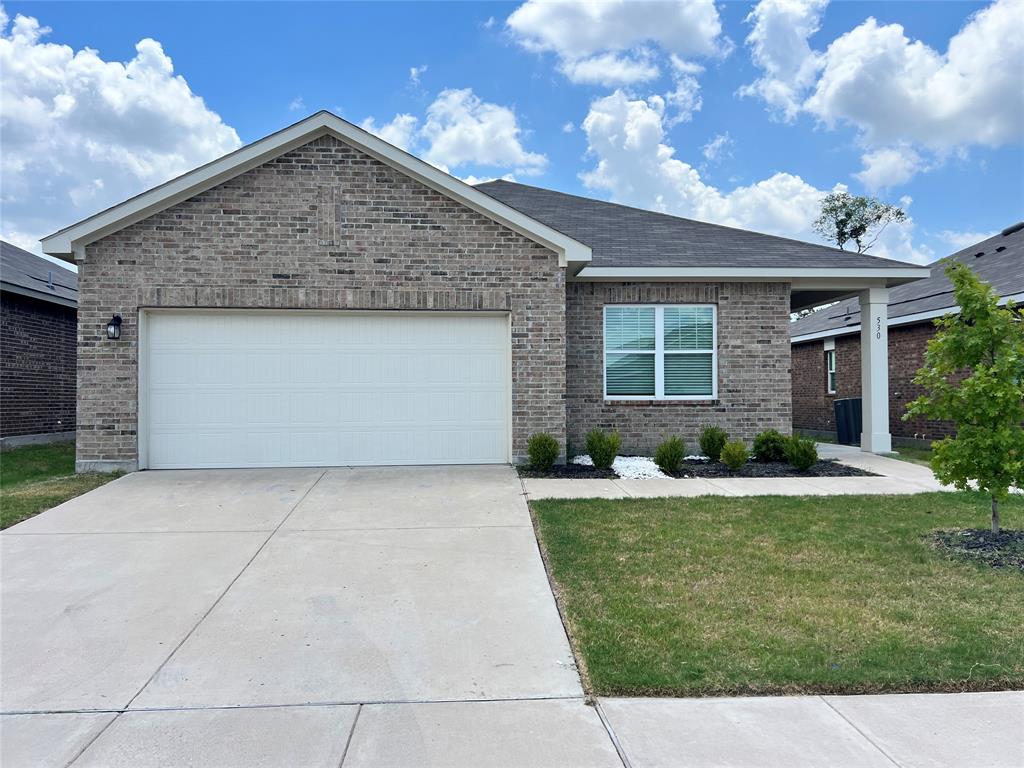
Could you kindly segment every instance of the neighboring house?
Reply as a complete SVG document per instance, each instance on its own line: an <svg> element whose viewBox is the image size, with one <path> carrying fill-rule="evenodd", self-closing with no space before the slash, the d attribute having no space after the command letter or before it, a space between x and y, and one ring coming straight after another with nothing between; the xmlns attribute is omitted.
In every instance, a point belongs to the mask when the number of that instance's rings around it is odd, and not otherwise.
<svg viewBox="0 0 1024 768"><path fill-rule="evenodd" d="M927 270L885 260L508 183L470 186L330 113L322 112L44 239L43 250L80 264L78 469L509 462L524 456L529 435L542 430L578 450L589 428L619 429L625 450L649 450L667 433L692 439L701 425L714 423L747 440L764 427L788 431L791 424L789 312L859 290L873 313L884 312L888 287L926 276ZM872 424L864 449L888 450L887 394L879 390ZM869 387L884 387L886 357L877 343L870 370Z"/></svg>
<svg viewBox="0 0 1024 768"><path fill-rule="evenodd" d="M0 392L0 447L8 448L31 443L49 442L73 437L76 423L76 344L77 276L75 272L0 240Z"/></svg>
<svg viewBox="0 0 1024 768"><path fill-rule="evenodd" d="M927 342L934 334L934 318L960 310L955 303L951 285L943 270L953 260L970 267L1002 297L1003 304L1010 298L1020 304L1024 299L1024 226L1024 222L1004 229L1001 233L930 265L931 276L927 279L893 289L890 294L888 321L890 416L890 433L902 440L935 440L953 433L952 423L921 419L902 420L907 404L922 394L922 389L913 383L914 376L923 363ZM858 397L861 391L860 333L860 312L856 300L847 300L800 318L789 326L793 344L792 382L793 390L793 428L821 434L835 432L833 401L837 398Z"/></svg>

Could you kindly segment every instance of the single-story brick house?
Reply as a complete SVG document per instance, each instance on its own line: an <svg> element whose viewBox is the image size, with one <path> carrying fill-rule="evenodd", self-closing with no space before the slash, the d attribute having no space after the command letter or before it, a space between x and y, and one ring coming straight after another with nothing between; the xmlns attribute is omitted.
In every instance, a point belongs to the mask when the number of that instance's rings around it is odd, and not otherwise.
<svg viewBox="0 0 1024 768"><path fill-rule="evenodd" d="M693 436L702 424L717 423L744 439L769 426L788 431L791 423L789 311L858 292L874 313L885 311L888 287L926 276L928 271L890 261L499 181L472 187L326 111L316 115L43 239L43 251L77 262L80 268L78 469L509 462L524 456L529 435L543 430L576 448L589 428L618 428L629 450L647 450L667 432ZM888 450L887 415L881 412L864 448ZM869 387L885 387L885 372L871 369ZM877 407L884 412L889 397L879 390ZM870 358L884 368L884 354Z"/></svg>
<svg viewBox="0 0 1024 768"><path fill-rule="evenodd" d="M934 318L959 311L952 293L952 287L944 271L951 261L962 262L972 269L1006 301L1024 302L1024 222L1007 228L998 234L931 264L928 279L894 288L890 293L888 320L890 431L898 442L931 441L953 434L952 423L918 418L902 421L907 404L923 393L912 381L923 362L927 342L934 334ZM836 398L859 397L861 392L860 310L856 301L847 300L805 316L791 324L792 354L793 429L820 435L835 435L834 402Z"/></svg>
<svg viewBox="0 0 1024 768"><path fill-rule="evenodd" d="M76 408L76 343L77 275L72 271L4 241L0 241L0 448L6 449L28 444L68 440L74 437Z"/></svg>

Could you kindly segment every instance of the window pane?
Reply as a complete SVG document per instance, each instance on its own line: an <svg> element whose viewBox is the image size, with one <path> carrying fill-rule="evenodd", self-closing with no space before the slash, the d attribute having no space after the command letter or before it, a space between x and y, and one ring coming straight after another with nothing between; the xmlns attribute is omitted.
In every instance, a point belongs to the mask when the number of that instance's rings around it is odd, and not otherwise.
<svg viewBox="0 0 1024 768"><path fill-rule="evenodd" d="M605 324L605 349L610 350L653 350L655 346L655 311L653 307L608 307L606 311Z"/></svg>
<svg viewBox="0 0 1024 768"><path fill-rule="evenodd" d="M712 307L665 307L664 312L664 330L665 336L664 345L666 350L711 350L713 346L714 311Z"/></svg>
<svg viewBox="0 0 1024 768"><path fill-rule="evenodd" d="M666 354L664 360L664 391L666 396L711 396L713 392L712 371L712 354Z"/></svg>
<svg viewBox="0 0 1024 768"><path fill-rule="evenodd" d="M608 396L655 396L655 354L607 354L606 389Z"/></svg>

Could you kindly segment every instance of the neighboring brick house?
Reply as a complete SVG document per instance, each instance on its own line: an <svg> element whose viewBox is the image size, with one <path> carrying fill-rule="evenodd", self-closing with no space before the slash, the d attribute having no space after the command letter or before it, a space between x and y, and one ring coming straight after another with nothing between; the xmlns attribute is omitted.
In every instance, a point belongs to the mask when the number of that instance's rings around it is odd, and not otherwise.
<svg viewBox="0 0 1024 768"><path fill-rule="evenodd" d="M934 318L959 310L954 301L951 285L944 271L950 261L958 261L970 267L1001 296L1003 301L1024 302L1024 222L1007 228L998 234L930 265L930 278L893 289L890 294L888 321L890 432L899 441L931 441L953 434L953 425L948 422L921 419L901 420L908 404L923 392L912 380L923 363L927 342L934 334ZM791 324L792 354L793 428L819 434L835 434L834 403L835 398L859 397L861 391L860 352L860 313L856 300L846 300L798 319Z"/></svg>
<svg viewBox="0 0 1024 768"><path fill-rule="evenodd" d="M42 240L45 251L80 264L78 469L509 462L523 457L530 434L544 430L575 449L591 427L620 430L626 450L648 450L667 433L693 438L702 424L717 423L746 440L764 428L790 429L788 314L825 297L916 280L927 272L888 261L506 182L469 186L329 113L320 113Z"/></svg>
<svg viewBox="0 0 1024 768"><path fill-rule="evenodd" d="M0 240L0 392L0 445L4 448L71 438L74 434L76 407L76 338L77 276L75 272Z"/></svg>

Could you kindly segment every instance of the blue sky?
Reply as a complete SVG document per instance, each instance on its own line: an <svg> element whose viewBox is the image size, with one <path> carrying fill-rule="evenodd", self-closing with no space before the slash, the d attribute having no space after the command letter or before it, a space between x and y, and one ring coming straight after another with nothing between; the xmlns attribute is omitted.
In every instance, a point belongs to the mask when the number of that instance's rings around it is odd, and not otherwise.
<svg viewBox="0 0 1024 768"><path fill-rule="evenodd" d="M835 2L804 0L719 3L703 0L688 3L525 4L515 3L6 3L2 45L3 236L35 251L34 239L323 108L360 123L465 179L502 178L810 240L816 200L837 185L905 205L912 221L886 234L878 255L920 261L935 259L1024 217L1024 107L1021 2Z"/></svg>

